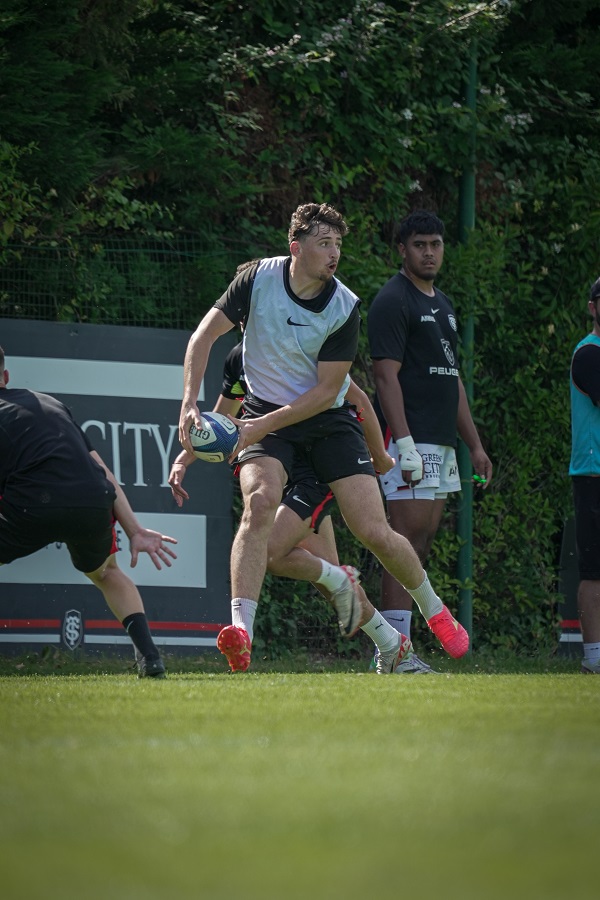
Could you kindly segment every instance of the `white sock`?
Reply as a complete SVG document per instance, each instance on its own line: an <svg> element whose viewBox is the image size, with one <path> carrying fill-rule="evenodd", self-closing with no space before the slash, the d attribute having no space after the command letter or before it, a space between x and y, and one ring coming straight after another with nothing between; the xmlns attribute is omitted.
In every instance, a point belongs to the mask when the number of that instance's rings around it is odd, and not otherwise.
<svg viewBox="0 0 600 900"><path fill-rule="evenodd" d="M373 641L381 652L385 652L390 650L394 647L398 646L398 631L384 619L382 614L376 610L372 618L365 624L360 627Z"/></svg>
<svg viewBox="0 0 600 900"><path fill-rule="evenodd" d="M433 589L425 572L425 577L420 586L414 589L406 589L416 602L422 614L427 621L443 610L444 605Z"/></svg>
<svg viewBox="0 0 600 900"><path fill-rule="evenodd" d="M381 611L382 615L391 626L399 632L410 638L411 634L411 630L412 610L402 609L397 609L395 610L389 610Z"/></svg>
<svg viewBox="0 0 600 900"><path fill-rule="evenodd" d="M232 620L232 624L245 630L248 634L251 641L253 640L253 628L257 607L257 601L245 598L233 598L231 602Z"/></svg>
<svg viewBox="0 0 600 900"><path fill-rule="evenodd" d="M316 583L323 585L326 589L332 593L344 585L348 576L341 567L332 565L324 560L320 559L322 566L322 571Z"/></svg>
<svg viewBox="0 0 600 900"><path fill-rule="evenodd" d="M593 665L600 663L600 643L584 643L583 645L584 659L589 663Z"/></svg>

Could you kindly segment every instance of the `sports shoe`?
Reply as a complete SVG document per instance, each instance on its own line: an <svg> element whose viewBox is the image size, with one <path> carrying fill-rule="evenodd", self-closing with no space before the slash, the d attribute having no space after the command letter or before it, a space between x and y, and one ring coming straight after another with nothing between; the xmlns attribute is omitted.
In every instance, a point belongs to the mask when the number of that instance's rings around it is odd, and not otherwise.
<svg viewBox="0 0 600 900"><path fill-rule="evenodd" d="M600 675L600 662L594 664L584 659L583 659L581 667L581 674L596 674Z"/></svg>
<svg viewBox="0 0 600 900"><path fill-rule="evenodd" d="M410 674L414 675L429 674L442 674L435 670L418 657L415 652L406 655L404 659L398 664L394 670L394 674Z"/></svg>
<svg viewBox="0 0 600 900"><path fill-rule="evenodd" d="M223 628L220 632L217 638L217 647L227 658L231 671L246 671L250 665L251 657L251 642L248 633L243 629L237 626L231 625Z"/></svg>
<svg viewBox="0 0 600 900"><path fill-rule="evenodd" d="M362 612L362 607L357 588L360 582L360 574L356 568L345 565L341 567L347 577L346 583L332 593L330 598L336 609L339 621L339 626L343 636L350 638L358 630Z"/></svg>
<svg viewBox="0 0 600 900"><path fill-rule="evenodd" d="M381 652L378 647L375 654L375 671L379 674L389 674L395 671L398 664L402 662L408 654L413 654L413 645L409 638L402 633L398 633L398 642L396 646L389 651Z"/></svg>
<svg viewBox="0 0 600 900"><path fill-rule="evenodd" d="M443 648L448 654L454 658L459 658L465 655L469 648L469 639L467 631L457 621L451 614L447 607L444 605L443 610L429 619L427 623L430 629L440 642Z"/></svg>
<svg viewBox="0 0 600 900"><path fill-rule="evenodd" d="M164 664L161 658L148 658L136 653L136 664L139 678L152 677L150 678L162 679L166 677L166 673Z"/></svg>

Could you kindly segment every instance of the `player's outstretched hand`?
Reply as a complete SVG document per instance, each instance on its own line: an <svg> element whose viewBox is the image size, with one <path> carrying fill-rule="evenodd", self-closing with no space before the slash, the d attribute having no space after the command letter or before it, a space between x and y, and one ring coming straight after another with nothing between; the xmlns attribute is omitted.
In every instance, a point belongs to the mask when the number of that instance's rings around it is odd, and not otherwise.
<svg viewBox="0 0 600 900"><path fill-rule="evenodd" d="M171 488L172 495L177 505L182 508L184 500L189 500L189 495L182 485L185 475L187 467L184 463L179 463L175 461L172 466L168 479L168 482Z"/></svg>
<svg viewBox="0 0 600 900"><path fill-rule="evenodd" d="M163 535L151 529L142 528L130 537L131 568L136 567L139 553L144 552L148 553L155 567L160 570L162 567L161 562L170 567L172 564L170 558L176 559L178 555L166 544L169 543L177 544L177 540L175 538Z"/></svg>

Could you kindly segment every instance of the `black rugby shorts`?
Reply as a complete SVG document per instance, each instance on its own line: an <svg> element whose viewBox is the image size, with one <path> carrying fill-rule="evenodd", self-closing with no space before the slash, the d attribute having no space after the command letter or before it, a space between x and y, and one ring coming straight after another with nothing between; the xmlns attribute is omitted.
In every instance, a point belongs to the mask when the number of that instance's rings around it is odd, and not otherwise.
<svg viewBox="0 0 600 900"><path fill-rule="evenodd" d="M331 514L331 509L335 502L335 498L328 485L320 483L311 468L306 462L298 460L294 465L292 476L285 490L282 503L298 515L303 521L310 517L310 527L317 533L324 518Z"/></svg>
<svg viewBox="0 0 600 900"><path fill-rule="evenodd" d="M331 409L298 423L279 430L266 436L260 443L252 445L244 450L240 460L241 464L250 459L265 456L274 457L282 463L289 477L293 479L293 465L299 461L305 463L313 470L317 480L323 484L330 484L340 479L359 474L366 474L375 477L375 472L360 424L346 406L335 409ZM244 418L257 417L246 410Z"/></svg>
<svg viewBox="0 0 600 900"><path fill-rule="evenodd" d="M5 499L0 499L0 563L7 564L16 559L28 556L52 543L64 543L68 548L74 568L85 573L93 572L102 565L114 549L113 518L112 509L88 508L68 508L52 509L40 508L23 510L11 505Z"/></svg>
<svg viewBox="0 0 600 900"><path fill-rule="evenodd" d="M575 515L576 542L579 576L581 580L600 580L600 477L584 476L574 476L572 480Z"/></svg>

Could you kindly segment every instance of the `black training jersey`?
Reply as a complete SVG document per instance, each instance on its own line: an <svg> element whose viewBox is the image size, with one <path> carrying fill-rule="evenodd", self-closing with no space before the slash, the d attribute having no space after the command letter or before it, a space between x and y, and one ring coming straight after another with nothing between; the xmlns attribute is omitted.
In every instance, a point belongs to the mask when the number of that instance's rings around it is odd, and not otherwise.
<svg viewBox="0 0 600 900"><path fill-rule="evenodd" d="M228 399L236 399L243 400L247 392L247 387L243 372L242 349L242 343L241 341L230 350L224 362L223 375L223 380L221 394Z"/></svg>
<svg viewBox="0 0 600 900"><path fill-rule="evenodd" d="M116 496L114 488L103 470L90 455L92 446L65 406L54 398L48 395L23 389L0 389L0 495L8 502L20 508L59 508L72 507L111 508Z"/></svg>
<svg viewBox="0 0 600 900"><path fill-rule="evenodd" d="M233 322L244 322L243 366L249 393L254 398L276 406L283 406L292 402L317 384L317 366L320 361L353 361L357 352L359 324L358 297L334 277L315 299L303 301L293 293L289 279L290 257L276 257L261 260L242 272L231 284L226 292L215 305ZM333 406L341 405L349 383L347 377Z"/></svg>
<svg viewBox="0 0 600 900"><path fill-rule="evenodd" d="M415 442L432 443L455 447L457 443L458 386L459 376L457 358L457 326L453 308L448 297L435 287L435 296L430 297L421 291L404 274L396 273L379 291L368 312L368 332L371 357L375 359L391 359L401 363L398 377L402 390L408 427ZM376 396L374 405L380 421L384 425L380 403Z"/></svg>

